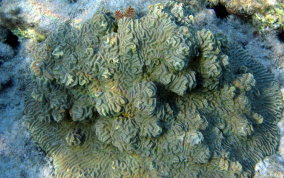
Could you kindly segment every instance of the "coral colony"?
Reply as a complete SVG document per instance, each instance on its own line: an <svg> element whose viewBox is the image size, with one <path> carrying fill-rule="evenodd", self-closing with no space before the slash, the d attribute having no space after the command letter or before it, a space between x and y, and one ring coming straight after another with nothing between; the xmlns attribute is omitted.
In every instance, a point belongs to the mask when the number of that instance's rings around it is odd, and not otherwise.
<svg viewBox="0 0 284 178"><path fill-rule="evenodd" d="M222 34L215 34L207 29L199 30L193 26L194 16L189 6L174 2L150 5L146 15L135 18L134 9L130 7L123 12L117 10L115 14L105 11L100 11L78 28L66 23L50 35L34 50L26 100L26 109L27 125L34 139L53 160L56 177L217 177L253 177L255 164L266 156L275 154L279 141L279 132L277 124L281 117L283 103L279 87L274 77L266 68L235 43Z"/></svg>

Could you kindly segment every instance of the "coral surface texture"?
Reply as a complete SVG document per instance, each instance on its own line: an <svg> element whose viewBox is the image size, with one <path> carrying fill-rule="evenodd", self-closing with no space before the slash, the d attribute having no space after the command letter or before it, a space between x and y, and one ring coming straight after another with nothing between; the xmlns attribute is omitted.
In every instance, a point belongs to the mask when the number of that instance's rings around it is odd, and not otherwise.
<svg viewBox="0 0 284 178"><path fill-rule="evenodd" d="M66 23L51 34L34 49L31 70L25 102L26 123L34 139L53 160L56 177L216 177L253 177L255 164L263 158L276 152L279 142L279 132L277 124L281 118L283 104L279 85L270 72L239 46L222 34L215 34L207 29L197 29L194 25L194 15L190 7L181 3L169 2L168 3L151 5L147 13L141 17L123 17L116 20L113 14L105 10L96 13L91 19L80 25Z"/></svg>

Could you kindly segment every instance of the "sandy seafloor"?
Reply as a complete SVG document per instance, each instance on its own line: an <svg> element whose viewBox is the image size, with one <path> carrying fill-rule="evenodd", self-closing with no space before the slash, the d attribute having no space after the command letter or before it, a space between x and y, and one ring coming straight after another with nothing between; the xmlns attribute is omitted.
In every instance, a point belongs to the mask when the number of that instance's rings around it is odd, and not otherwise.
<svg viewBox="0 0 284 178"><path fill-rule="evenodd" d="M24 110L24 99L23 92L25 88L23 75L28 68L31 60L27 54L30 40L23 40L18 48L11 52L11 48L0 45L0 56L8 56L6 60L0 64L0 85L4 89L0 89L0 178L10 178L25 177L29 178L46 177L53 177L52 160L46 157L44 153L32 140L24 125L23 108ZM21 7L23 16L27 22L39 24L40 27L50 32L66 19L72 19L74 23L79 23L92 16L97 9L102 6L106 7L112 11L119 9L123 9L129 5L133 7L138 11L145 11L147 6L155 0L122 0L118 1L112 0L94 0L90 1L86 0L79 0L75 3L71 4L66 0L3 0L2 8L8 9L15 7ZM226 33L230 39L236 41L244 46L250 54L254 56L274 72L282 87L282 93L284 97L284 57L284 43L279 41L273 32L269 33L265 36L254 37L253 33L254 29L249 25L243 23L236 18L231 16L228 20L222 21L216 18L213 10L208 9L199 13L197 23L198 25L207 27L213 31ZM281 140L278 153L267 158L261 162L256 167L256 173L255 177L280 178L284 177L284 119L278 124L281 131ZM14 52L14 57L8 57Z"/></svg>

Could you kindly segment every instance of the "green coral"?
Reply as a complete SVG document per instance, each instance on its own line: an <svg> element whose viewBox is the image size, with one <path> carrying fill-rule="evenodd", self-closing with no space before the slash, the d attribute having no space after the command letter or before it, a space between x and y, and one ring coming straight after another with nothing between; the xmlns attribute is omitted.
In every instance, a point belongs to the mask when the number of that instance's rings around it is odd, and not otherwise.
<svg viewBox="0 0 284 178"><path fill-rule="evenodd" d="M213 5L214 6L220 4L224 6L230 13L239 15L247 17L252 16L252 15L261 11L271 6L272 5L270 1L264 0L208 0L209 5Z"/></svg>
<svg viewBox="0 0 284 178"><path fill-rule="evenodd" d="M275 153L279 140L279 133L277 124L281 117L283 106L279 86L271 73L234 43L227 41L224 35L216 34L206 29L198 30L191 24L193 16L183 3L168 2L170 3L151 5L147 14L139 19L125 18L115 21L111 14L104 12L96 13L93 18L76 28L67 23L63 25L38 46L34 53L34 61L31 66L31 75L28 88L31 92L27 92L25 113L27 120L27 125L34 138L54 161L55 173L57 177L220 177L251 177L254 173L254 165L266 156Z"/></svg>
<svg viewBox="0 0 284 178"><path fill-rule="evenodd" d="M284 29L283 23L284 25L284 3L280 1L271 2L266 0L252 0L254 1L246 0L209 0L208 3L211 6L215 6L219 4L223 5L229 13L245 17L261 32L263 32L269 29L273 29L276 30L280 29Z"/></svg>
<svg viewBox="0 0 284 178"><path fill-rule="evenodd" d="M271 29L281 29L283 32L284 28L284 3L279 3L269 8L263 12L258 13L254 14L253 19L254 22L257 27L258 27L260 31L264 31L270 28Z"/></svg>
<svg viewBox="0 0 284 178"><path fill-rule="evenodd" d="M19 40L28 39L32 39L37 41L38 42L44 41L46 38L46 36L42 33L39 32L32 28L24 29L25 30L18 28L11 31L21 39Z"/></svg>

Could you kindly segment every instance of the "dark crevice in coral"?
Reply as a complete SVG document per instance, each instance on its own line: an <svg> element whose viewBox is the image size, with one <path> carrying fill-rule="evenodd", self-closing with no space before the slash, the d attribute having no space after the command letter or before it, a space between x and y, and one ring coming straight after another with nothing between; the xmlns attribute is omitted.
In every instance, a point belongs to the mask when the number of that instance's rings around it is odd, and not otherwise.
<svg viewBox="0 0 284 178"><path fill-rule="evenodd" d="M218 5L211 7L215 12L217 18L224 19L226 19L229 15L228 11L227 11L226 7L221 4L218 4Z"/></svg>
<svg viewBox="0 0 284 178"><path fill-rule="evenodd" d="M192 89L192 91L198 91L202 89L203 87L202 83L203 85L203 80L201 74L200 73L196 73L195 75L196 79L196 83L197 81L195 88Z"/></svg>
<svg viewBox="0 0 284 178"><path fill-rule="evenodd" d="M114 33L117 33L118 29L118 27L117 23L113 23L113 28L112 28Z"/></svg>
<svg viewBox="0 0 284 178"><path fill-rule="evenodd" d="M12 79L9 80L0 84L1 86L0 87L2 91L13 86L13 82Z"/></svg>
<svg viewBox="0 0 284 178"><path fill-rule="evenodd" d="M66 111L65 115L65 119L69 121L72 121L71 111L71 107L68 111Z"/></svg>
<svg viewBox="0 0 284 178"><path fill-rule="evenodd" d="M78 1L76 0L69 0L69 3L76 3Z"/></svg>
<svg viewBox="0 0 284 178"><path fill-rule="evenodd" d="M278 32L277 36L280 42L284 43L284 30L282 30Z"/></svg>
<svg viewBox="0 0 284 178"><path fill-rule="evenodd" d="M176 110L174 109L176 104L175 101L176 103L176 98L179 97L178 95L165 88L163 85L156 83L157 89L157 96L158 94L157 98L159 98L160 102L164 103L168 103L171 107L172 109Z"/></svg>
<svg viewBox="0 0 284 178"><path fill-rule="evenodd" d="M189 68L191 71L195 71L196 72L195 76L196 80L196 84L195 88L194 88L190 91L194 91L198 90L197 91L202 88L202 86L203 80L201 75L198 71L197 73L198 69L198 67L200 64L199 65L200 61L200 57L198 56L197 56L191 61L190 67L189 65ZM202 53L201 49L198 49L198 54L201 54Z"/></svg>
<svg viewBox="0 0 284 178"><path fill-rule="evenodd" d="M173 103L175 98L177 98L177 94L174 93L166 89L163 85L157 84L156 83L157 89L157 94L159 99L165 103ZM159 92L160 91L162 92Z"/></svg>
<svg viewBox="0 0 284 178"><path fill-rule="evenodd" d="M19 47L20 43L18 37L15 35L10 31L9 30L7 38L4 43L8 44L9 45L14 49L17 49Z"/></svg>

